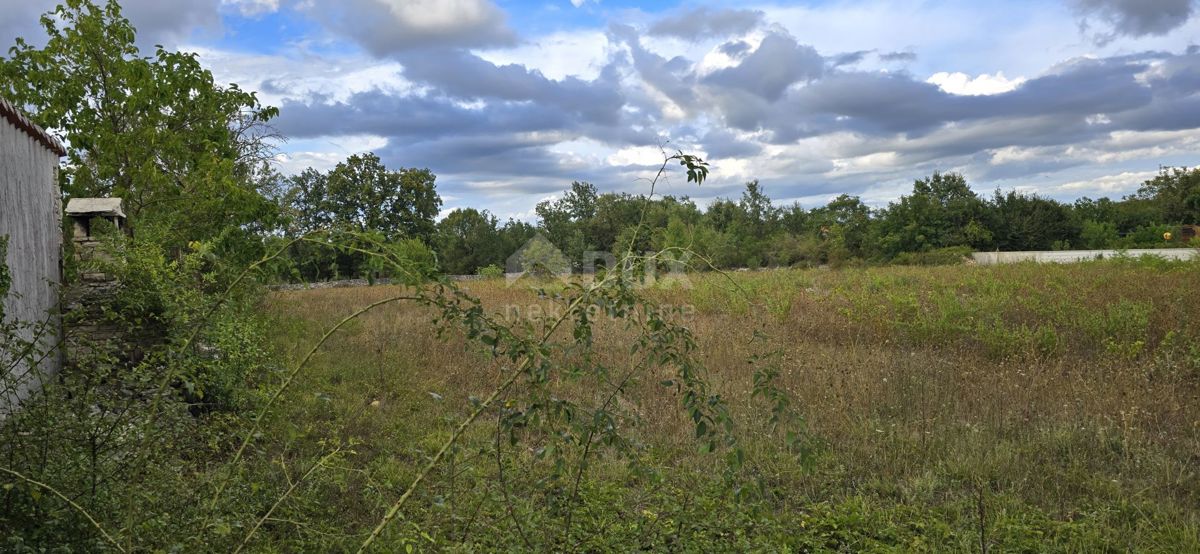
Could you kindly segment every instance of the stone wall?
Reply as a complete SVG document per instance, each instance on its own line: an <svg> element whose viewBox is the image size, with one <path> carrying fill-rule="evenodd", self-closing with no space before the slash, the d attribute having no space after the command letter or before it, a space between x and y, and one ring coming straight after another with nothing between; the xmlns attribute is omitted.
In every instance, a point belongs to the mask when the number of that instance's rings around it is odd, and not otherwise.
<svg viewBox="0 0 1200 554"><path fill-rule="evenodd" d="M26 322L36 327L22 332L26 340L39 332L43 344L49 347L57 344L61 332L57 311L61 278L61 206L56 174L61 146L56 151L47 146L47 140L6 102L0 100L0 168L0 236L8 236L8 250L5 262L12 277L10 293L3 301L6 320ZM61 364L60 356L54 352L34 369L18 363L10 372L11 361L0 360L0 370L7 373L0 378L0 419L45 378L58 371Z"/></svg>

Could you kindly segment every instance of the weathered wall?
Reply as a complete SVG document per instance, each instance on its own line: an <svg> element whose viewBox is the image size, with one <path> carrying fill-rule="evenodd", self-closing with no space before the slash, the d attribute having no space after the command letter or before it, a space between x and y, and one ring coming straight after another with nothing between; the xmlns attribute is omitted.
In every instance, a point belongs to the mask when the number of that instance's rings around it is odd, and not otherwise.
<svg viewBox="0 0 1200 554"><path fill-rule="evenodd" d="M1197 251L1189 248L1176 248L1172 249L1136 249L1120 251L1114 250L1037 251L1003 252L977 252L972 254L974 261L982 265L990 265L1031 261L1042 263L1070 263L1093 260L1100 258L1108 259L1117 257L1122 255L1135 258L1148 255L1174 260L1189 260L1197 256Z"/></svg>
<svg viewBox="0 0 1200 554"><path fill-rule="evenodd" d="M3 300L6 320L29 322L44 328L43 339L46 345L56 345L61 331L59 319L56 314L61 276L61 207L56 175L59 156L25 129L20 128L11 120L0 117L0 236L8 235L9 243L6 262L12 277L11 293ZM57 354L51 354L36 368L19 366L2 378L0 389L0 419L45 378L58 370L62 362ZM11 363L0 359L0 371L7 371ZM33 336L34 330L26 330L25 337Z"/></svg>

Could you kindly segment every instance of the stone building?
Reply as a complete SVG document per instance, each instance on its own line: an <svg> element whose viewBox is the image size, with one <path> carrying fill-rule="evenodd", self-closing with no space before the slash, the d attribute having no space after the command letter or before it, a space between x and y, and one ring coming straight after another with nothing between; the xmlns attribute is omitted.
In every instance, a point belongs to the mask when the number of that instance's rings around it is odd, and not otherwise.
<svg viewBox="0 0 1200 554"><path fill-rule="evenodd" d="M70 223L70 231L75 257L82 262L88 261L100 254L101 239L96 227L101 223L124 235L129 231L122 198L108 197L105 198L72 198L68 201L65 213ZM84 280L109 280L103 275L85 273L80 277Z"/></svg>
<svg viewBox="0 0 1200 554"><path fill-rule="evenodd" d="M46 378L61 369L61 358L57 346L62 331L58 310L62 272L62 245L61 202L57 179L59 160L65 153L63 144L31 122L13 105L0 97L0 242L7 243L4 263L11 281L7 295L3 299L4 324L9 327L20 324L15 337L0 335L0 370L0 419L8 413ZM24 341L35 341L40 352L35 356L13 356L13 345ZM17 357L33 359L34 363L17 361Z"/></svg>

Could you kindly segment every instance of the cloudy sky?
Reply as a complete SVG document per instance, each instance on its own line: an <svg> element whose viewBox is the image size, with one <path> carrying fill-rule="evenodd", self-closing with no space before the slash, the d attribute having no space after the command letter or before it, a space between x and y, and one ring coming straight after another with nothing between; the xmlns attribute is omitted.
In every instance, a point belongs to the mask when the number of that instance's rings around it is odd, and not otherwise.
<svg viewBox="0 0 1200 554"><path fill-rule="evenodd" d="M324 170L354 152L375 151L389 165L434 169L446 208L473 206L528 220L535 203L564 189L573 180L589 180L603 190L642 191L663 144L703 155L713 163L712 179L699 189L674 177L664 191L706 201L716 196L736 197L745 180L759 179L771 197L812 207L844 192L881 206L909 189L913 179L937 170L963 172L978 192L1015 188L1062 199L1128 194L1162 165L1196 165L1200 159L1200 8L1195 0L1055 0L727 2L635 2L623 0L128 0L123 3L143 42L196 52L219 79L253 90L283 111L276 127L290 139L280 147L279 167L290 174L309 166ZM10 45L14 36L36 37L36 18L53 0L0 0L0 42Z"/></svg>

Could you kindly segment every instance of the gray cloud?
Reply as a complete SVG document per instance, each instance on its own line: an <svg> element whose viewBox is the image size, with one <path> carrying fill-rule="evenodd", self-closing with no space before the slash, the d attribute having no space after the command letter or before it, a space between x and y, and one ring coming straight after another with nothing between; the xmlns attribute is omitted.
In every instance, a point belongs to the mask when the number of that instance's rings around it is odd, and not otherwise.
<svg viewBox="0 0 1200 554"><path fill-rule="evenodd" d="M573 76L558 80L548 79L539 72L519 65L497 66L473 54L458 50L432 51L403 55L398 58L404 66L404 74L409 80L434 87L443 94L465 99L497 99L509 101L527 101L556 106L564 110L578 114L588 121L611 124L618 120L618 112L625 102L618 88L613 87L615 68L606 68L597 81L591 83Z"/></svg>
<svg viewBox="0 0 1200 554"><path fill-rule="evenodd" d="M214 32L221 30L221 20L218 10L221 4L219 0L125 0L120 3L127 16L138 31L139 38L161 42L176 43L185 39L194 31L198 29Z"/></svg>
<svg viewBox="0 0 1200 554"><path fill-rule="evenodd" d="M516 34L508 27L506 14L490 0L346 0L341 2L317 2L308 8L313 17L332 30L359 44L376 56L386 56L406 51L433 48L469 48L512 45L517 42Z"/></svg>
<svg viewBox="0 0 1200 554"><path fill-rule="evenodd" d="M913 61L917 59L916 53L903 51L883 53L878 55L880 60L886 62L902 62Z"/></svg>
<svg viewBox="0 0 1200 554"><path fill-rule="evenodd" d="M741 34L751 30L763 23L764 15L762 11L735 9L722 9L703 6L674 13L661 19L650 27L648 34L656 36L667 36L690 40L696 40L708 38L717 38Z"/></svg>
<svg viewBox="0 0 1200 554"><path fill-rule="evenodd" d="M137 30L137 42L142 49L149 51L155 44L176 45L198 30L216 33L221 30L220 0L123 0L121 4L123 14ZM31 45L40 46L45 43L45 34L39 22L40 15L53 11L59 0L0 0L0 55L6 54L9 47L14 44L17 37L24 37Z"/></svg>
<svg viewBox="0 0 1200 554"><path fill-rule="evenodd" d="M1111 26L1111 32L1095 37L1099 43L1107 42L1119 35L1134 37L1165 34L1182 25L1191 17L1195 8L1195 0L1072 0L1074 9L1083 17L1083 24L1086 28L1089 18L1099 18Z"/></svg>
<svg viewBox="0 0 1200 554"><path fill-rule="evenodd" d="M770 101L777 100L792 83L814 79L820 76L824 70L825 60L810 46L798 44L792 37L779 33L771 33L766 36L756 50L747 56L736 66L714 72L705 78L705 84L743 90Z"/></svg>
<svg viewBox="0 0 1200 554"><path fill-rule="evenodd" d="M0 55L7 55L8 48L15 44L15 39L20 36L32 44L40 44L44 42L44 35L38 21L41 14L53 8L55 2L51 1L40 2L34 1L0 0L0 13L5 14L0 20Z"/></svg>
<svg viewBox="0 0 1200 554"><path fill-rule="evenodd" d="M857 64L867 57L866 56L872 52L871 50L860 50L858 51L842 53L831 57L829 64L833 67L838 67Z"/></svg>
<svg viewBox="0 0 1200 554"><path fill-rule="evenodd" d="M989 96L960 96L947 93L936 86L900 73L862 72L838 72L791 92L777 104L765 106L752 118L736 111L730 121L746 130L766 129L774 132L776 142L791 142L798 138L840 131L850 131L872 136L900 134L911 139L933 132L946 133L945 126L985 120L1010 121L1026 118L1053 118L1045 129L1038 129L1038 135L1049 141L1075 140L1070 130L1090 116L1103 114L1115 121L1123 115L1187 98L1183 89L1148 86L1138 79L1161 55L1149 54L1144 56L1074 61L1057 68L1055 72L1028 81L1013 91ZM1165 82L1185 83L1200 72L1182 59L1177 60L1167 66L1174 72L1161 78ZM1112 124L1095 124L1088 126L1096 132L1111 132ZM1003 146L1005 133L996 133L994 146Z"/></svg>
<svg viewBox="0 0 1200 554"><path fill-rule="evenodd" d="M445 98L393 95L377 90L355 94L343 102L330 102L323 98L313 98L306 102L286 101L281 108L281 114L275 125L283 133L291 137L304 138L337 135L370 134L410 140L415 137L434 138L458 134L511 133L562 129L572 124L563 113L530 104L501 103L484 109L472 109L460 106Z"/></svg>
<svg viewBox="0 0 1200 554"><path fill-rule="evenodd" d="M761 152L762 148L760 144L739 139L731 132L725 129L715 129L705 134L701 139L700 143L707 155L715 159L728 158L742 158L756 155Z"/></svg>
<svg viewBox="0 0 1200 554"><path fill-rule="evenodd" d="M696 76L689 60L679 57L669 60L643 48L636 30L631 27L620 25L611 25L609 33L614 42L623 42L629 46L633 68L644 82L660 92L682 108L691 109L698 105L695 87ZM649 98L640 105L643 111L656 115L658 110Z"/></svg>
<svg viewBox="0 0 1200 554"><path fill-rule="evenodd" d="M731 57L739 57L752 49L751 45L744 41L738 40L722 44L719 48L721 52Z"/></svg>

